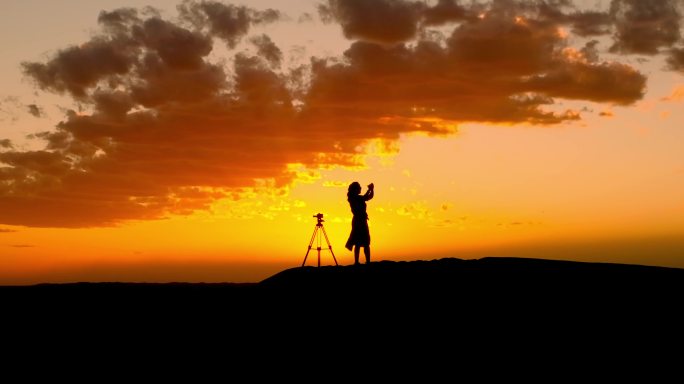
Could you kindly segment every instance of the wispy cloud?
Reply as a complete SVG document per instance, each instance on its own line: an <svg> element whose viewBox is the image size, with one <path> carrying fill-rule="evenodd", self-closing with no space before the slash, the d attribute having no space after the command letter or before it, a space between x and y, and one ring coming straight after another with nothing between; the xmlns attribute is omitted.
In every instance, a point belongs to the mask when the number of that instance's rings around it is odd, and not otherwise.
<svg viewBox="0 0 684 384"><path fill-rule="evenodd" d="M348 182L340 181L335 181L325 180L327 181L323 181L322 185L325 187L340 188L347 188L349 184Z"/></svg>
<svg viewBox="0 0 684 384"><path fill-rule="evenodd" d="M667 96L662 98L661 101L678 102L684 100L684 85L678 85L672 90L671 94Z"/></svg>
<svg viewBox="0 0 684 384"><path fill-rule="evenodd" d="M42 108L35 104L30 104L26 106L28 113L37 118L44 117L44 112Z"/></svg>

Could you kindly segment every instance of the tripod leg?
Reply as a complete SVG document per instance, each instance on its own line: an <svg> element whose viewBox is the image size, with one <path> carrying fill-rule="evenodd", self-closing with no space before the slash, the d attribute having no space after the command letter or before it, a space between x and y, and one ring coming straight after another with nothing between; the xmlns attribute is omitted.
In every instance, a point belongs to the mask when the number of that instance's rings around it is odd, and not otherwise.
<svg viewBox="0 0 684 384"><path fill-rule="evenodd" d="M321 247L322 237L320 234L321 229L323 228L322 225L318 225L317 227L319 231L317 241L317 248L318 258L318 262L317 266L320 267L320 259Z"/></svg>
<svg viewBox="0 0 684 384"><path fill-rule="evenodd" d="M325 228L321 227L327 243L329 249L334 260L336 266L338 266L338 264L336 258L332 249L332 247L327 235Z"/></svg>
<svg viewBox="0 0 684 384"><path fill-rule="evenodd" d="M318 231L318 227L315 227L314 231L309 244L308 247L305 257L302 264L302 266L303 268L305 264L309 253L315 240L317 231Z"/></svg>

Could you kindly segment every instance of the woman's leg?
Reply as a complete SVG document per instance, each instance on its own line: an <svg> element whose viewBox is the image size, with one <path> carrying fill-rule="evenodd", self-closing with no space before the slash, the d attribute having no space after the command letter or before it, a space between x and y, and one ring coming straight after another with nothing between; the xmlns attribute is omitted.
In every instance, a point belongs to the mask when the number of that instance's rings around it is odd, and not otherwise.
<svg viewBox="0 0 684 384"><path fill-rule="evenodd" d="M370 247L369 245L364 247L364 253L366 260L366 264L369 264L370 262ZM358 256L357 259L358 261Z"/></svg>
<svg viewBox="0 0 684 384"><path fill-rule="evenodd" d="M357 265L359 264L359 260L360 248L362 248L358 245L355 245L354 248L354 257L355 263L353 264Z"/></svg>

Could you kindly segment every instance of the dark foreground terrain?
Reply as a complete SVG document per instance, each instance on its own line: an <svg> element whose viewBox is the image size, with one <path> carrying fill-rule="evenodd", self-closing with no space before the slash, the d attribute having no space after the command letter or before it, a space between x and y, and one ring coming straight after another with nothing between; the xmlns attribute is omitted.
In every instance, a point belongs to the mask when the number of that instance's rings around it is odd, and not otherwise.
<svg viewBox="0 0 684 384"><path fill-rule="evenodd" d="M257 311L285 307L357 309L363 308L373 311L382 308L417 308L448 311L459 308L475 308L487 310L510 307L541 311L551 308L589 309L661 307L679 305L684 289L684 269L601 263L591 263L515 258L486 258L475 260L448 258L431 261L394 262L384 261L358 266L291 268L257 283L240 284L226 283L177 283L159 284L137 283L98 283L46 284L18 287L0 287L0 294L5 304L33 304L49 307L83 309L133 309L143 312L192 308L215 311L229 311L245 308Z"/></svg>
<svg viewBox="0 0 684 384"><path fill-rule="evenodd" d="M55 345L69 344L75 339L92 340L94 348L116 344L131 351L133 345L152 345L175 351L177 344L200 344L197 349L206 350L208 344L222 352L248 347L257 357L277 347L276 357L294 357L298 348L307 348L308 356L316 355L316 349L351 351L359 356L377 356L373 348L400 355L419 357L427 352L448 356L454 353L472 354L476 350L489 356L499 353L507 358L529 347L539 356L554 351L580 357L590 354L603 358L605 351L645 352L680 347L683 319L681 312L684 293L684 269L511 258L485 258L478 260L448 259L406 262L376 262L372 265L289 269L255 284L142 284L108 283L50 284L22 287L0 287L3 329L9 337L48 339ZM144 355L144 349L133 352Z"/></svg>

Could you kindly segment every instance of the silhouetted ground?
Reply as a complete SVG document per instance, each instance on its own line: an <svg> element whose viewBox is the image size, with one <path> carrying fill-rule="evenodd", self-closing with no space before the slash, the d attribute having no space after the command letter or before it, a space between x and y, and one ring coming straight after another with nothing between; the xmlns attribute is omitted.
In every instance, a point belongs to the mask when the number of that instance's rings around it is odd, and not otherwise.
<svg viewBox="0 0 684 384"><path fill-rule="evenodd" d="M429 353L445 356L455 353L514 356L523 348L532 348L538 356L553 351L573 356L602 356L603 351L629 351L640 345L650 349L681 348L673 334L681 335L684 270L654 267L510 258L486 258L478 260L443 259L431 261L381 262L358 266L291 268L255 284L135 284L111 283L47 284L23 287L0 287L3 330L22 338L28 335L59 345L71 343L74 338L92 340L94 345L117 345L124 348L140 344L166 347L172 352L175 344L208 345L223 351L247 347L256 357L269 353L279 359L286 355L292 359L302 347L311 355L317 350L351 350L364 356L376 356L378 350L414 358ZM144 349L135 352L144 356Z"/></svg>
<svg viewBox="0 0 684 384"><path fill-rule="evenodd" d="M312 267L289 269L261 282L259 288L267 291L286 292L296 295L327 298L351 307L365 305L372 309L381 306L414 306L430 311L448 311L450 306L488 312L508 309L530 313L544 312L550 310L600 311L642 309L651 307L674 308L684 290L684 270L680 269L603 263L591 263L513 258L485 258L477 260L445 259L429 261L399 262L377 262L370 265L316 268Z"/></svg>
<svg viewBox="0 0 684 384"><path fill-rule="evenodd" d="M244 307L259 310L265 306L343 307L375 309L379 306L421 306L437 310L451 305L484 307L501 306L528 306L532 311L548 308L596 306L599 310L612 306L668 306L684 292L684 269L602 263L591 263L515 258L486 258L475 260L447 258L441 260L402 262L382 261L360 266L316 267L293 268L281 272L259 283L241 284L224 283L214 284L171 283L167 284L119 283L44 284L20 287L0 287L0 293L6 302L30 303L34 300L44 305L81 305L94 308L130 307L145 311L186 306L216 310L228 310L232 307Z"/></svg>

